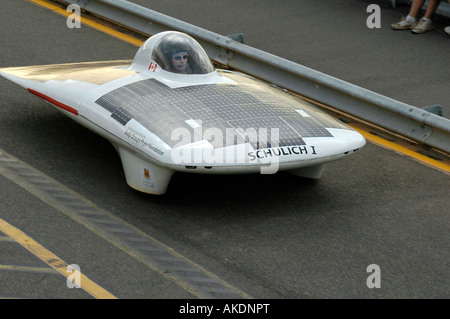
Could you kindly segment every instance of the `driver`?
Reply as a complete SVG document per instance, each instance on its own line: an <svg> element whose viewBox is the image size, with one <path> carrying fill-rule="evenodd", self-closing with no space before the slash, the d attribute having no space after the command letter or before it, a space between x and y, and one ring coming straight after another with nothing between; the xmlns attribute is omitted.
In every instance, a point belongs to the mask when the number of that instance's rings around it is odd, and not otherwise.
<svg viewBox="0 0 450 319"><path fill-rule="evenodd" d="M188 36L181 33L171 32L164 35L156 45L152 53L152 58L156 63L160 65L163 70L180 74L206 74L215 71L207 55L197 42Z"/></svg>
<svg viewBox="0 0 450 319"><path fill-rule="evenodd" d="M170 56L170 60L172 67L172 68L175 73L184 74L189 74L187 67L188 65L188 61L189 57L188 52L184 51L180 51L175 53L174 53Z"/></svg>

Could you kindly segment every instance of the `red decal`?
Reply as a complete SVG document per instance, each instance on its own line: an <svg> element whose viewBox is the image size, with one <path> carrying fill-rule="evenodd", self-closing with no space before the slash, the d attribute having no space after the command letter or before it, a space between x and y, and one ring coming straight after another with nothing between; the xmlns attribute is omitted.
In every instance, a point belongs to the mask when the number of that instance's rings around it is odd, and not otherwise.
<svg viewBox="0 0 450 319"><path fill-rule="evenodd" d="M78 116L78 111L75 109L69 106L55 100L37 91L28 88L27 90L34 95L35 95L47 101L56 106L65 110Z"/></svg>
<svg viewBox="0 0 450 319"><path fill-rule="evenodd" d="M157 66L156 62L154 65L153 62L151 62L149 66L148 70L153 70L153 72L155 72L157 67Z"/></svg>

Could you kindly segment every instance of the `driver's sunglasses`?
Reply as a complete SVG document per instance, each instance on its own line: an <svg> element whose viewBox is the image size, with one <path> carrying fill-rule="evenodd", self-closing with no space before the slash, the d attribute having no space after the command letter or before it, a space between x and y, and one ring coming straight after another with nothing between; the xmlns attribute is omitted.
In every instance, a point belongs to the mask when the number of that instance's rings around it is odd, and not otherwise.
<svg viewBox="0 0 450 319"><path fill-rule="evenodd" d="M186 60L188 57L188 55L181 56L177 55L172 57L176 60L180 60L182 59Z"/></svg>

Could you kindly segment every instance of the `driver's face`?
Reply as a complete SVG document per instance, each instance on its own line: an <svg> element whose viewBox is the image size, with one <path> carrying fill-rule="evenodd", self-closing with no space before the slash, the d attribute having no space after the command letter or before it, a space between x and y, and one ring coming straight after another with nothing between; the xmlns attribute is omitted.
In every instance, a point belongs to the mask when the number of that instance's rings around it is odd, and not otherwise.
<svg viewBox="0 0 450 319"><path fill-rule="evenodd" d="M188 58L188 56L186 52L181 52L179 53L173 54L171 58L172 64L175 70L175 72L180 73L186 73L186 69Z"/></svg>

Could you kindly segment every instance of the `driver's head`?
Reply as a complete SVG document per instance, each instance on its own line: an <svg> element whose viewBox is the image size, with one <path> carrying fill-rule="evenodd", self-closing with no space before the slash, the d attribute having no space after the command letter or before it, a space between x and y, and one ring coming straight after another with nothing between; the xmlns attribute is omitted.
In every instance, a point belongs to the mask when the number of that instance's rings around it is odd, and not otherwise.
<svg viewBox="0 0 450 319"><path fill-rule="evenodd" d="M214 71L214 68L206 53L200 45L191 37L185 34L177 32L166 32L159 40L159 42L156 42L152 52L152 58L163 70L180 74L206 74Z"/></svg>
<svg viewBox="0 0 450 319"><path fill-rule="evenodd" d="M189 57L188 53L185 51L181 51L171 54L170 59L173 69L175 73L187 74L187 65Z"/></svg>

